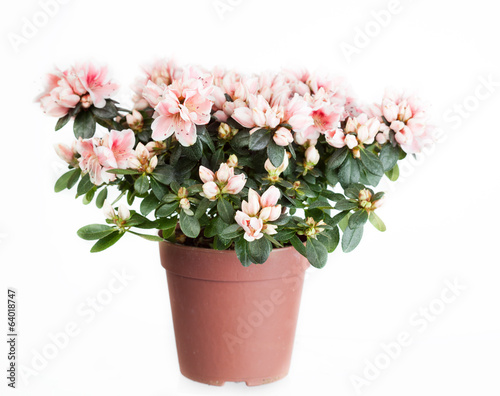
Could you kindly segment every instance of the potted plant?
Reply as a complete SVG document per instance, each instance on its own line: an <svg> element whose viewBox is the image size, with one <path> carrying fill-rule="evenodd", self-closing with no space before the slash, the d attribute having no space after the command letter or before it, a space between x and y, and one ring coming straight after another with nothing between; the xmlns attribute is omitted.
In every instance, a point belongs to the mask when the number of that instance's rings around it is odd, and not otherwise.
<svg viewBox="0 0 500 396"><path fill-rule="evenodd" d="M385 225L375 212L383 203L385 193L373 191L385 174L390 180L398 179L398 161L432 141L432 127L428 125L426 112L416 97L388 92L380 102L367 107L356 100L343 80L308 73L287 71L247 76L218 69L208 71L195 67L180 67L172 62L160 61L147 68L142 78L135 83L132 110L125 109L113 98L118 86L109 77L107 69L87 62L49 75L47 87L38 99L46 114L57 117L56 131L72 121L75 139L71 145L58 144L55 149L70 169L56 181L55 192L76 187L76 195L104 210L107 224L90 224L77 231L80 238L96 241L90 251L97 252L109 248L128 232L159 243L162 264L166 269L181 373L196 381L221 385L226 381L245 381L249 386L275 381L288 373L305 269L310 265L321 269L338 244L347 253L359 245L367 221L383 232Z"/></svg>

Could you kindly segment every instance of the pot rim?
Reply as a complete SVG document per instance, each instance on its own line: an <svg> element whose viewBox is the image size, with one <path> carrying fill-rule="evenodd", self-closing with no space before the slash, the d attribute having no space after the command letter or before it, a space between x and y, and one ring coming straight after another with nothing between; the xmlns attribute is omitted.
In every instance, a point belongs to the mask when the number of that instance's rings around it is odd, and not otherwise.
<svg viewBox="0 0 500 396"><path fill-rule="evenodd" d="M195 250L203 250L210 251L218 253L227 253L231 252L235 253L235 249L228 249L220 250L204 247L199 247L186 245L172 242L167 240L163 240L158 243L165 243L176 246L176 247L184 249ZM288 249L295 249L292 245L281 248L275 248L273 247L272 251L280 251Z"/></svg>

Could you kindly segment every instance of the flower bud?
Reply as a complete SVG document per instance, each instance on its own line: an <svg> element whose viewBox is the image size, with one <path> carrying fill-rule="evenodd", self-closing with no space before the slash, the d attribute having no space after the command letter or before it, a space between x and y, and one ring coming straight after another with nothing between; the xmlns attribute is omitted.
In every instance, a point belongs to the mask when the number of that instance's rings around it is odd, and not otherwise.
<svg viewBox="0 0 500 396"><path fill-rule="evenodd" d="M234 175L234 171L232 167L231 169L226 163L221 163L218 171L216 172L215 177L219 182L224 183L228 182L229 178Z"/></svg>
<svg viewBox="0 0 500 396"><path fill-rule="evenodd" d="M199 174L200 178L203 183L213 182L215 177L214 173L209 169L203 166L200 166L199 170Z"/></svg>
<svg viewBox="0 0 500 396"><path fill-rule="evenodd" d="M80 100L84 109L88 109L92 104L93 103L91 98L89 94L86 94L82 96Z"/></svg>
<svg viewBox="0 0 500 396"><path fill-rule="evenodd" d="M222 122L219 126L218 131L218 137L221 139L225 140L229 140L233 138L238 132L238 129L230 127L227 123Z"/></svg>
<svg viewBox="0 0 500 396"><path fill-rule="evenodd" d="M372 196L371 192L367 189L362 189L359 193L358 197L359 201L370 201L372 197Z"/></svg>
<svg viewBox="0 0 500 396"><path fill-rule="evenodd" d="M131 215L129 209L124 205L126 204L120 204L120 205L118 209L118 217L123 221L125 221L129 219Z"/></svg>
<svg viewBox="0 0 500 396"><path fill-rule="evenodd" d="M381 207L381 205L382 207L385 201L385 196L381 197L383 198L378 199L378 200L373 202L373 207L377 209Z"/></svg>
<svg viewBox="0 0 500 396"><path fill-rule="evenodd" d="M186 210L189 209L191 205L188 199L186 198L182 198L179 203L181 208Z"/></svg>
<svg viewBox="0 0 500 396"><path fill-rule="evenodd" d="M320 156L318 150L314 147L316 146L311 146L306 150L305 154L304 167L309 170L312 170L314 167L319 161L320 160Z"/></svg>
<svg viewBox="0 0 500 396"><path fill-rule="evenodd" d="M126 115L126 119L127 123L133 131L138 131L138 132L142 131L143 123L143 117L141 113L135 109L132 112L132 114L128 114Z"/></svg>
<svg viewBox="0 0 500 396"><path fill-rule="evenodd" d="M294 139L291 133L287 128L281 127L273 134L273 139L276 144L280 146L286 146L294 141Z"/></svg>
<svg viewBox="0 0 500 396"><path fill-rule="evenodd" d="M104 214L106 218L112 220L114 219L116 215L114 210L110 203L109 204L108 200L105 200L102 208Z"/></svg>
<svg viewBox="0 0 500 396"><path fill-rule="evenodd" d="M183 187L180 187L177 194L178 198L187 198L188 196L188 192L187 188Z"/></svg>
<svg viewBox="0 0 500 396"><path fill-rule="evenodd" d="M240 174L238 175L232 176L228 181L227 185L223 188L223 193L236 194L238 194L244 187L246 183L246 178L244 174Z"/></svg>
<svg viewBox="0 0 500 396"><path fill-rule="evenodd" d="M211 181L210 181L203 184L203 195L207 198L211 200L215 200L217 196L220 192L219 188L215 182Z"/></svg>
<svg viewBox="0 0 500 396"><path fill-rule="evenodd" d="M233 167L233 168L238 166L238 159L236 155L235 154L231 154L226 162L229 167Z"/></svg>

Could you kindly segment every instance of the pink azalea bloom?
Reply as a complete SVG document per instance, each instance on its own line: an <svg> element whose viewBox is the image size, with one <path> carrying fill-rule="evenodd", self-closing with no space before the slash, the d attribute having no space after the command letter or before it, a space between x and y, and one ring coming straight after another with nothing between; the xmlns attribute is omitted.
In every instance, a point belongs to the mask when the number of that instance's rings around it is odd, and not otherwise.
<svg viewBox="0 0 500 396"><path fill-rule="evenodd" d="M219 193L237 195L244 187L246 183L246 177L244 174L234 175L234 167L229 166L227 163L221 163L218 171L214 173L204 166L200 166L199 171L199 176L203 183L204 196L214 201Z"/></svg>
<svg viewBox="0 0 500 396"><path fill-rule="evenodd" d="M155 106L154 121L152 125L152 136L154 140L160 141L166 139L175 133L177 140L184 146L189 146L195 143L196 139L196 125L204 125L208 123L210 119L210 114L212 107L212 101L208 97L213 89L211 77L199 73L195 70L189 69L184 74L180 80L174 80L172 84L166 88L159 103Z"/></svg>
<svg viewBox="0 0 500 396"><path fill-rule="evenodd" d="M261 207L260 206L260 197L258 193L254 190L250 188L248 194L248 201L242 201L242 208L243 212L250 216L256 216L259 212Z"/></svg>
<svg viewBox="0 0 500 396"><path fill-rule="evenodd" d="M276 204L280 198L281 194L280 190L276 187L274 186L270 186L263 194L260 198L260 203L263 208L264 208L276 205Z"/></svg>
<svg viewBox="0 0 500 396"><path fill-rule="evenodd" d="M103 183L108 183L116 179L116 175L106 171L114 168L125 169L129 167L129 160L134 157L133 147L135 143L135 136L132 130L117 131L113 130L102 138L80 139L77 144L77 150L80 155L79 164L83 172L88 173L93 184L100 185Z"/></svg>
<svg viewBox="0 0 500 396"><path fill-rule="evenodd" d="M111 81L108 75L108 71L107 67L98 67L91 63L87 62L74 68L71 73L75 73L78 78L75 77L73 86L74 90L79 93L84 90L86 91L80 94L88 93L89 94L95 107L100 108L104 107L106 103L105 99L111 98L113 94L117 91L118 85L112 82Z"/></svg>
<svg viewBox="0 0 500 396"><path fill-rule="evenodd" d="M235 217L236 222L244 229L245 232L244 239L250 242L262 238L263 234L262 232L263 225L263 221L260 219L255 217L251 217L241 211L237 211Z"/></svg>
<svg viewBox="0 0 500 396"><path fill-rule="evenodd" d="M345 146L346 145L344 132L340 129L335 129L337 130L327 131L325 134L325 138L328 144L336 148L341 148Z"/></svg>

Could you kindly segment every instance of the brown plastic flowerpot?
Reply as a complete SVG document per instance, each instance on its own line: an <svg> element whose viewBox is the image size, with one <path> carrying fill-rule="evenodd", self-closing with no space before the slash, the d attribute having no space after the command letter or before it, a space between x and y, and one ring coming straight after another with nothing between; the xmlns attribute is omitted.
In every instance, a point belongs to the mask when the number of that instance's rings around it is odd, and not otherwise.
<svg viewBox="0 0 500 396"><path fill-rule="evenodd" d="M234 251L220 251L179 245L167 242L160 242L160 252L162 265L166 270L180 370L185 377L200 382L213 385L222 385L226 382L244 382L250 386L273 382L286 376L289 370L305 270L310 264L292 247L273 250L265 264L242 267Z"/></svg>

